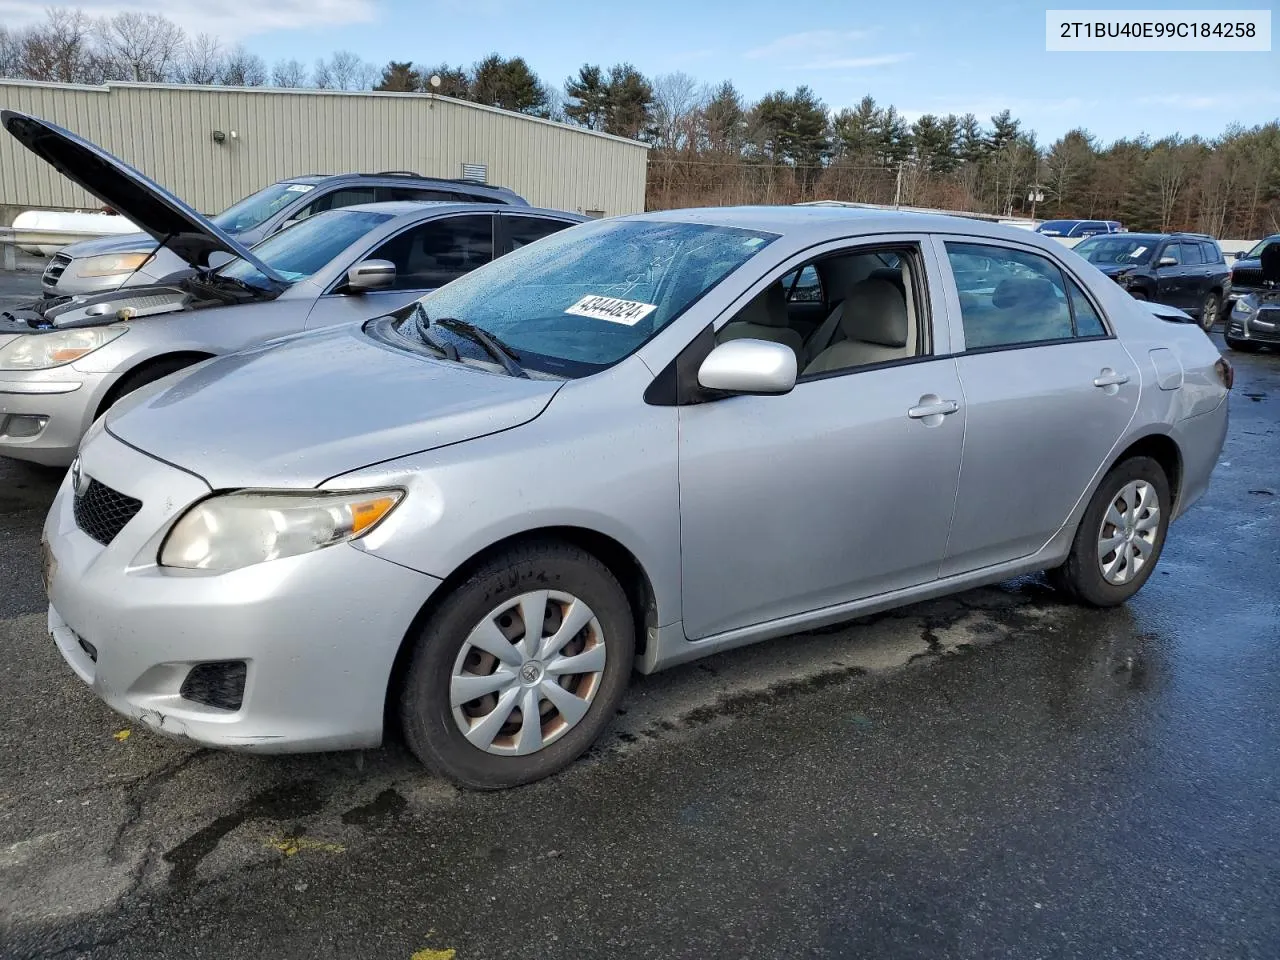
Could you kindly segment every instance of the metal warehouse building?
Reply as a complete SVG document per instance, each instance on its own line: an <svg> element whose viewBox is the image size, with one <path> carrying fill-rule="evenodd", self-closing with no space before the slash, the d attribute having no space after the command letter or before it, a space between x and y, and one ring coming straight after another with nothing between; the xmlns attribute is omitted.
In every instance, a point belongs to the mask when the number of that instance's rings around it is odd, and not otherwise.
<svg viewBox="0 0 1280 960"><path fill-rule="evenodd" d="M89 86L2 80L0 84L0 108L24 111L61 125L116 154L203 212L215 213L271 182L300 174L405 170L446 178L469 176L514 189L533 204L604 217L643 210L648 147L635 141L432 94L413 94L117 83ZM0 135L0 223L10 223L18 211L38 208L91 209L101 205L7 135Z"/></svg>

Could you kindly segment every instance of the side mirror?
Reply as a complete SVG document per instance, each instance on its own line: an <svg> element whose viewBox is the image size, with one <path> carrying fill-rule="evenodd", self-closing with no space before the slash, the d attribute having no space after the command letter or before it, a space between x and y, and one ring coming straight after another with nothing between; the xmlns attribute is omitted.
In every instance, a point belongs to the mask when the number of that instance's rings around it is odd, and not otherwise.
<svg viewBox="0 0 1280 960"><path fill-rule="evenodd" d="M347 271L347 293L363 293L391 288L396 278L396 267L392 262L385 260L369 260L358 263Z"/></svg>
<svg viewBox="0 0 1280 960"><path fill-rule="evenodd" d="M702 363L698 372L698 383L705 389L730 393L766 395L788 393L795 387L798 373L797 356L790 347L769 341L749 339L738 339L721 343L714 348Z"/></svg>
<svg viewBox="0 0 1280 960"><path fill-rule="evenodd" d="M1178 265L1178 261L1175 257L1165 256L1159 259L1157 266L1161 267Z"/></svg>

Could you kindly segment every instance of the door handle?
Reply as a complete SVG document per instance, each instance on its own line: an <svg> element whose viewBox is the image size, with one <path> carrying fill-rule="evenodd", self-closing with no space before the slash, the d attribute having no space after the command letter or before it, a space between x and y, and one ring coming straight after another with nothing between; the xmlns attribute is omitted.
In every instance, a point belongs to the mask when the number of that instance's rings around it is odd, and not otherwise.
<svg viewBox="0 0 1280 960"><path fill-rule="evenodd" d="M1103 388L1122 385L1127 383L1131 379L1128 375L1115 372L1108 367L1101 372L1101 374L1092 381L1095 387Z"/></svg>
<svg viewBox="0 0 1280 960"><path fill-rule="evenodd" d="M938 417L955 413L960 408L956 401L934 401L936 402L924 403L910 408L907 413L908 417L915 419L925 419L931 417Z"/></svg>

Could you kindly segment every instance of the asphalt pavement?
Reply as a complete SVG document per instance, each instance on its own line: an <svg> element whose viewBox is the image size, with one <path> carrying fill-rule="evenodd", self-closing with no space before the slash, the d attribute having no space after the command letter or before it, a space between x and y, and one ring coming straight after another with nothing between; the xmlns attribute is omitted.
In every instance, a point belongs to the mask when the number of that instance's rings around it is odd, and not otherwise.
<svg viewBox="0 0 1280 960"><path fill-rule="evenodd" d="M636 681L605 742L559 777L500 794L463 793L421 771L400 745L363 753L269 758L196 750L158 738L112 714L74 676L46 637L37 535L59 474L0 460L0 856L0 957L391 958L402 960L677 957L1058 958L1276 958L1280 951L1280 354L1236 355L1230 437L1208 495L1173 527L1156 575L1126 608L1095 612L1066 605L1036 576L729 654Z"/></svg>

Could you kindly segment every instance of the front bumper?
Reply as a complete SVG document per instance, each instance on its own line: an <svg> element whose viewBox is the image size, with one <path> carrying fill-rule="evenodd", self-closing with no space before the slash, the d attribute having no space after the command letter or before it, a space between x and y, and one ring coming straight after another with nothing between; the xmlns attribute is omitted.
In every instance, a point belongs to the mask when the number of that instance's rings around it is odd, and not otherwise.
<svg viewBox="0 0 1280 960"><path fill-rule="evenodd" d="M1243 317L1233 313L1227 321L1226 336L1234 340L1276 345L1280 345L1280 321L1272 321L1268 319L1260 319L1256 313ZM1276 315L1276 311L1267 311L1268 314Z"/></svg>
<svg viewBox="0 0 1280 960"><path fill-rule="evenodd" d="M163 734L210 746L270 752L288 752L368 747L381 742L385 701L392 666L405 633L439 580L370 555L354 545L340 545L219 575L159 568L154 561L164 534L190 504L211 492L196 476L153 459L101 432L81 451L81 473L143 502L140 511L105 548L78 528L75 520L70 476L63 481L46 522L50 634L70 666L109 706ZM229 660L247 663L243 702L237 710L221 709L183 698L181 685L194 664Z"/></svg>
<svg viewBox="0 0 1280 960"><path fill-rule="evenodd" d="M81 438L92 422L97 409L110 386L110 374L81 372L72 365L47 370L33 371L0 371L0 455L26 460L50 466L66 466L73 460Z"/></svg>

